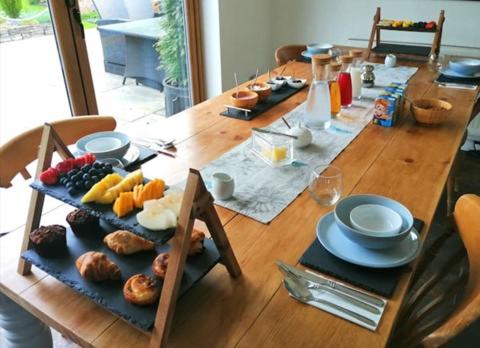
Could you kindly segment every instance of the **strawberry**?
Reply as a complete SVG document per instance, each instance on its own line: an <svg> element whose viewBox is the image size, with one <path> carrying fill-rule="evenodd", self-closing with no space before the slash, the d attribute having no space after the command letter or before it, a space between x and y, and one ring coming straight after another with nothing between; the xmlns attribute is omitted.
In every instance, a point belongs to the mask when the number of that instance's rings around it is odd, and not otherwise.
<svg viewBox="0 0 480 348"><path fill-rule="evenodd" d="M56 168L58 172L63 173L67 173L74 168L75 168L75 159L73 158L69 158L59 163L55 166L55 170Z"/></svg>
<svg viewBox="0 0 480 348"><path fill-rule="evenodd" d="M88 165L89 164L93 164L96 160L96 158L94 154L90 153L87 152L84 156L86 157Z"/></svg>
<svg viewBox="0 0 480 348"><path fill-rule="evenodd" d="M39 178L42 183L49 185L53 185L57 183L59 178L59 171L56 169L51 167L49 168L40 174Z"/></svg>
<svg viewBox="0 0 480 348"><path fill-rule="evenodd" d="M80 168L81 167L87 163L87 161L85 157L86 156L82 156L75 158L75 166L76 168Z"/></svg>

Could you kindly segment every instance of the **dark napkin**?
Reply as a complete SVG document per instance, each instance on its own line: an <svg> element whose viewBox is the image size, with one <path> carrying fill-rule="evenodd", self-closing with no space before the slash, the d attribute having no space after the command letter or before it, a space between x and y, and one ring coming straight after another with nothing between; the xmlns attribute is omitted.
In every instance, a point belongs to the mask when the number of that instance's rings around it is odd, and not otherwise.
<svg viewBox="0 0 480 348"><path fill-rule="evenodd" d="M79 293L88 297L98 304L144 330L149 330L154 324L157 305L141 307L128 303L123 296L123 286L127 279L136 274L141 273L153 276L151 269L152 263L158 253L169 251L169 245L157 246L155 251L146 251L126 256L117 255L103 244L102 239L105 234L117 229L102 223L102 230L93 233L91 238L78 238L67 228L67 241L68 251L63 257L46 258L39 255L32 249L21 254L23 258L57 279ZM120 281L90 282L81 277L75 266L75 260L86 251L99 251L105 253L109 259L118 265L122 275ZM197 256L188 256L180 289L180 296L186 292L197 282L214 267L219 260L219 254L212 240L205 240L205 251Z"/></svg>
<svg viewBox="0 0 480 348"><path fill-rule="evenodd" d="M315 240L306 251L300 259L300 263L305 266L335 277L346 282L386 297L391 297L402 274L409 269L407 265L399 267L386 269L377 269L355 265L342 260L331 254L325 249L317 239ZM415 218L414 227L420 233L424 224L421 220Z"/></svg>
<svg viewBox="0 0 480 348"><path fill-rule="evenodd" d="M463 84L480 86L480 77L474 78L461 78L451 77L441 74L440 74L436 81L442 83L450 83Z"/></svg>
<svg viewBox="0 0 480 348"><path fill-rule="evenodd" d="M271 95L267 99L263 101L258 103L246 116L245 112L233 109L228 109L220 113L220 115L248 121L256 117L262 113L273 107L308 86L307 84L301 88L293 88L287 85L285 85L276 91L272 91Z"/></svg>

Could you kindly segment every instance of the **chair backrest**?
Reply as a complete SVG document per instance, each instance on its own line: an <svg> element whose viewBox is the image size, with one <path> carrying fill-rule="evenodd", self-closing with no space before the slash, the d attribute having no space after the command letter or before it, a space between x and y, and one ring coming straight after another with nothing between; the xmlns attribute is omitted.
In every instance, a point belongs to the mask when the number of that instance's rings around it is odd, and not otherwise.
<svg viewBox="0 0 480 348"><path fill-rule="evenodd" d="M0 183L0 187L6 188L11 186L11 180L19 173L27 180L30 176L25 167L38 157L38 150L42 136L43 126L39 126L15 137L0 147ZM73 144L82 137L89 134L100 131L107 131L114 130L116 126L116 122L114 118L110 116L77 116L67 119L51 122L51 124L62 140L67 145Z"/></svg>
<svg viewBox="0 0 480 348"><path fill-rule="evenodd" d="M277 66L279 66L283 65L292 60L301 60L302 57L301 54L305 49L306 51L306 45L288 45L277 48L275 52L275 59Z"/></svg>
<svg viewBox="0 0 480 348"><path fill-rule="evenodd" d="M466 328L480 317L480 197L473 194L467 194L460 197L455 206L454 219L459 233L467 252L469 263L469 274L467 286L464 297L457 307L455 311L444 324L423 339L422 344L427 347L439 347L447 342Z"/></svg>

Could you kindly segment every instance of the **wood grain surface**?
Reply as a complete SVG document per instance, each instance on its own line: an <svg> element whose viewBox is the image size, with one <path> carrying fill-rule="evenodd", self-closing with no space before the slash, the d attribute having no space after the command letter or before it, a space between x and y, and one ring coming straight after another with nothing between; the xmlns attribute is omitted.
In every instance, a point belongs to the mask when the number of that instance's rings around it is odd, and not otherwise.
<svg viewBox="0 0 480 348"><path fill-rule="evenodd" d="M171 347L230 347L234 346L251 347L267 346L272 347L384 347L387 343L409 283L412 271L405 273L388 305L377 332L372 332L312 307L303 305L289 297L281 284L282 277L273 263L278 259L294 265L314 238L314 227L319 218L333 208L317 205L305 191L268 226L223 208L216 208L244 275L233 280L223 266L218 265L178 302L169 343ZM398 200L410 208L415 216L425 221L425 230L421 236L425 238L470 117L477 91L468 91L438 88L431 83L435 74L422 67L411 80L407 95L411 99L424 96L442 97L453 103L454 109L448 122L436 128L418 126L411 116L405 115L394 128L384 128L371 124L333 161L344 173L343 197L354 193L374 193L386 195ZM7 264L16 252L8 250L9 257L0 257L0 267L7 267L0 279L0 289L51 325L83 345L99 347L146 347L151 336L137 329L92 303L49 276L44 275L34 268L32 277L17 282L18 275L11 275ZM304 101L307 93L305 89L250 122L218 116L231 91L196 106L164 122L173 136L180 140L176 159L160 156L144 165L145 177L164 177L170 182L185 179L189 167L201 168L249 137L251 127L262 127L274 121ZM302 63L293 63L288 69L294 70L295 76L310 78L310 65ZM0 239L0 250L17 249L18 238L8 236ZM61 222L66 217L61 208L49 213Z"/></svg>

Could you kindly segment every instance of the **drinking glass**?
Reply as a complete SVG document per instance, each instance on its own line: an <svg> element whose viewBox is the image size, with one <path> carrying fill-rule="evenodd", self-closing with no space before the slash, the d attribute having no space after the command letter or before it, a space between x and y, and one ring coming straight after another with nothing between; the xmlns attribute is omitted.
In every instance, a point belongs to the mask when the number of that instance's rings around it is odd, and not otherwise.
<svg viewBox="0 0 480 348"><path fill-rule="evenodd" d="M314 168L311 173L309 183L308 190L312 198L320 204L327 206L335 204L341 196L342 186L342 174L340 169L334 165L328 164L323 164Z"/></svg>

